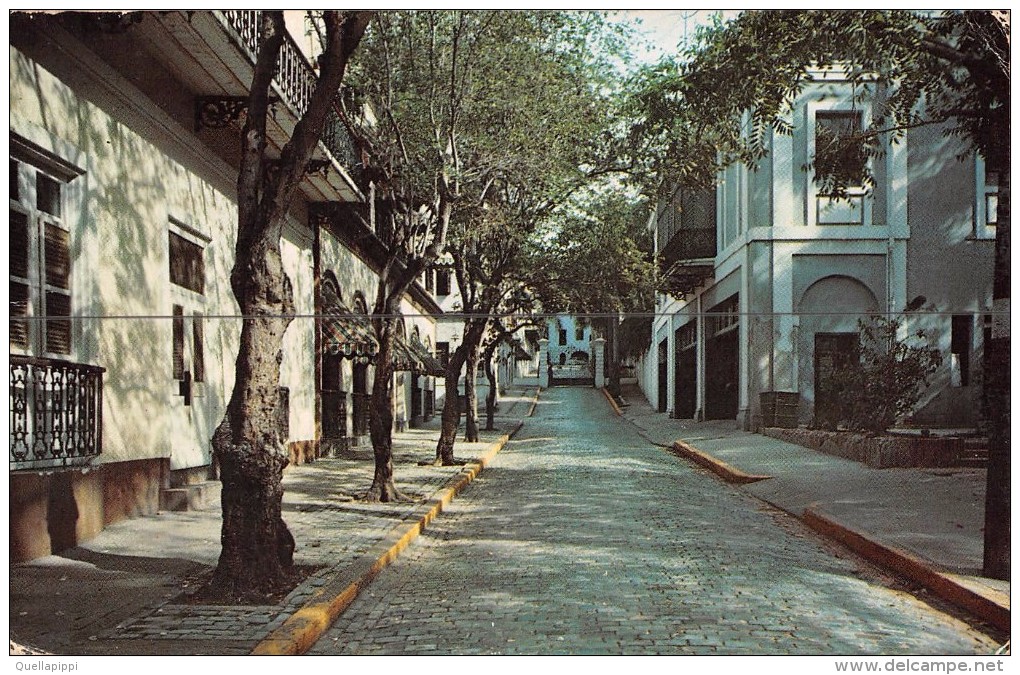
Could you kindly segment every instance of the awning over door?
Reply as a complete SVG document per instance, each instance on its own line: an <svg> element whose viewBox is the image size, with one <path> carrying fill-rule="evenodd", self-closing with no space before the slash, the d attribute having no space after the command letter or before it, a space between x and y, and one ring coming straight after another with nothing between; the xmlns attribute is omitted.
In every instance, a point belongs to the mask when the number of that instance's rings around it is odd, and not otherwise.
<svg viewBox="0 0 1020 675"><path fill-rule="evenodd" d="M423 375L442 376L445 374L445 369L439 360L432 355L424 344L417 339L413 337L408 342L409 346L419 360L421 367L418 372Z"/></svg>
<svg viewBox="0 0 1020 675"><path fill-rule="evenodd" d="M341 305L332 305L324 310L326 317L322 322L322 349L326 352L363 362L374 360L378 353L379 347L369 317L353 313ZM394 337L393 362L396 371L411 371L425 375L442 375L445 371L440 364L417 339L408 339L398 335Z"/></svg>
<svg viewBox="0 0 1020 675"><path fill-rule="evenodd" d="M322 322L322 350L328 353L362 361L372 360L378 352L379 346L367 317L354 314L342 306L334 305L323 310L327 316Z"/></svg>

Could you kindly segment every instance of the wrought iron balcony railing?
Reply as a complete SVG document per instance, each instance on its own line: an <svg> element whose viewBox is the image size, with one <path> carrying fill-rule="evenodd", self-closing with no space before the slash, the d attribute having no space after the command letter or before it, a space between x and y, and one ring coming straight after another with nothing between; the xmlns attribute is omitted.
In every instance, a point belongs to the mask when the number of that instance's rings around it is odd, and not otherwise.
<svg viewBox="0 0 1020 675"><path fill-rule="evenodd" d="M288 33L282 47L277 66L276 81L284 102L300 118L307 109L317 80L314 68ZM362 179L362 161L350 133L339 115L341 91L337 95L333 108L327 116L321 141L330 154L360 186ZM241 44L254 64L259 41L260 19L261 12L256 10L226 10L221 13L227 25L238 37Z"/></svg>
<svg viewBox="0 0 1020 675"><path fill-rule="evenodd" d="M658 254L661 260L669 264L679 261L714 258L716 254L716 214L714 190L692 191L678 189L667 203L663 205L659 211L656 224L657 230Z"/></svg>
<svg viewBox="0 0 1020 675"><path fill-rule="evenodd" d="M63 361L10 355L10 470L72 467L88 465L102 451L103 368Z"/></svg>

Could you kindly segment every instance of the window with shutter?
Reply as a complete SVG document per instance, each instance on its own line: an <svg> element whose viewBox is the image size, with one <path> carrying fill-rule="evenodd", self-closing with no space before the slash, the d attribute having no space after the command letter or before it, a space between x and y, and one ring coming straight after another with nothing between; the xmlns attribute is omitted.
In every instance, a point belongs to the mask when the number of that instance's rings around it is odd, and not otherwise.
<svg viewBox="0 0 1020 675"><path fill-rule="evenodd" d="M10 345L23 349L29 349L29 327L24 318L30 315L31 282L29 268L29 249L30 241L28 217L19 211L12 209L10 213L9 227L10 305Z"/></svg>
<svg viewBox="0 0 1020 675"><path fill-rule="evenodd" d="M195 382L205 382L204 354L204 338L203 315L196 311L193 316L193 370L193 377Z"/></svg>
<svg viewBox="0 0 1020 675"><path fill-rule="evenodd" d="M188 381L188 386L177 389L185 398L185 405L190 405L191 385L206 382L205 357L205 334L204 309L205 269L204 265L205 247L193 229L175 221L171 221L168 230L168 272L171 285L172 311L172 368L174 380L181 382Z"/></svg>
<svg viewBox="0 0 1020 675"><path fill-rule="evenodd" d="M9 235L10 347L27 353L70 355L73 349L72 298L72 263L71 234L62 221L64 210L64 183L31 164L11 158Z"/></svg>
<svg viewBox="0 0 1020 675"><path fill-rule="evenodd" d="M183 380L185 368L184 361L184 341L185 337L183 311L182 305L173 305L172 312L172 343L173 365L173 377L177 380Z"/></svg>

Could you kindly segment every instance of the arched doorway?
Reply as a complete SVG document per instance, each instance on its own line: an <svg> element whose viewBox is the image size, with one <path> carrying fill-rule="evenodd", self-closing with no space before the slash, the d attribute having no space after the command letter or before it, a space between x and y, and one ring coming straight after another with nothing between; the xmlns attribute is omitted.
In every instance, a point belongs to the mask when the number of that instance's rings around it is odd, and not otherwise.
<svg viewBox="0 0 1020 675"><path fill-rule="evenodd" d="M342 363L343 354L323 348L320 352L320 373L318 390L321 414L321 439L326 444L341 443L347 436L347 394L345 390ZM323 276L320 288L321 307L325 315L330 316L343 306L339 285L334 274L328 270Z"/></svg>
<svg viewBox="0 0 1020 675"><path fill-rule="evenodd" d="M352 425L355 444L360 444L369 433L370 400L368 362L361 360L355 360L352 371ZM367 321L368 313L367 304L364 297L360 291L356 291L353 298L353 312L357 317L362 317Z"/></svg>
<svg viewBox="0 0 1020 675"><path fill-rule="evenodd" d="M859 341L859 320L878 311L879 304L874 293L860 280L848 276L834 275L819 279L805 290L798 305L800 320L800 337L798 341L800 374L799 383L802 405L809 408L801 410L816 423L826 425L838 416L841 390L830 374L838 367L846 365L848 356L854 353Z"/></svg>

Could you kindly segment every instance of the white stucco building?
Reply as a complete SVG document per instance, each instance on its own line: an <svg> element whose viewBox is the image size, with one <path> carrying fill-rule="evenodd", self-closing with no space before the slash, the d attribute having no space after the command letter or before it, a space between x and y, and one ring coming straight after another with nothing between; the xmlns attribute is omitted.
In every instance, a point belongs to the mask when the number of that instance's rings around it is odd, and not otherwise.
<svg viewBox="0 0 1020 675"><path fill-rule="evenodd" d="M769 155L753 170L736 165L721 173L714 191L679 191L655 213L656 250L683 291L682 297L659 296L652 328L652 344L641 365L640 384L652 404L678 418L735 419L747 430L762 425L762 393L787 392L793 395L797 422L811 424L822 401L816 394L816 380L856 335L858 317L872 314L907 317L906 328L925 329L945 361L913 415L915 422L931 425L972 426L979 418L982 350L991 304L996 180L960 138L947 134L944 126L912 128L898 144L885 143L882 156L869 160L876 184L851 191L850 201L834 201L822 194L809 167L819 137L868 127L871 118L870 99L853 99L849 84L833 71L816 73L793 106L793 135L771 134Z"/></svg>
<svg viewBox="0 0 1020 675"><path fill-rule="evenodd" d="M236 186L240 127L258 25L255 11L173 11L124 14L12 15L10 40L11 398L11 557L18 561L54 552L88 539L117 519L185 506L197 488L214 478L210 440L232 390L240 321L229 283L236 236ZM360 158L341 123L333 118L316 153L316 165L301 186L280 239L284 266L293 287L297 314L283 340L280 387L287 441L293 461L303 461L364 438L374 347L349 313L364 313L372 306L385 249L369 214L370 188L360 174ZM425 290L416 284L401 302L405 317L397 362L396 416L409 422L424 405L434 364L427 359L440 309ZM310 93L311 66L292 41L287 42L274 92L279 97L269 121L270 153L280 151Z"/></svg>

